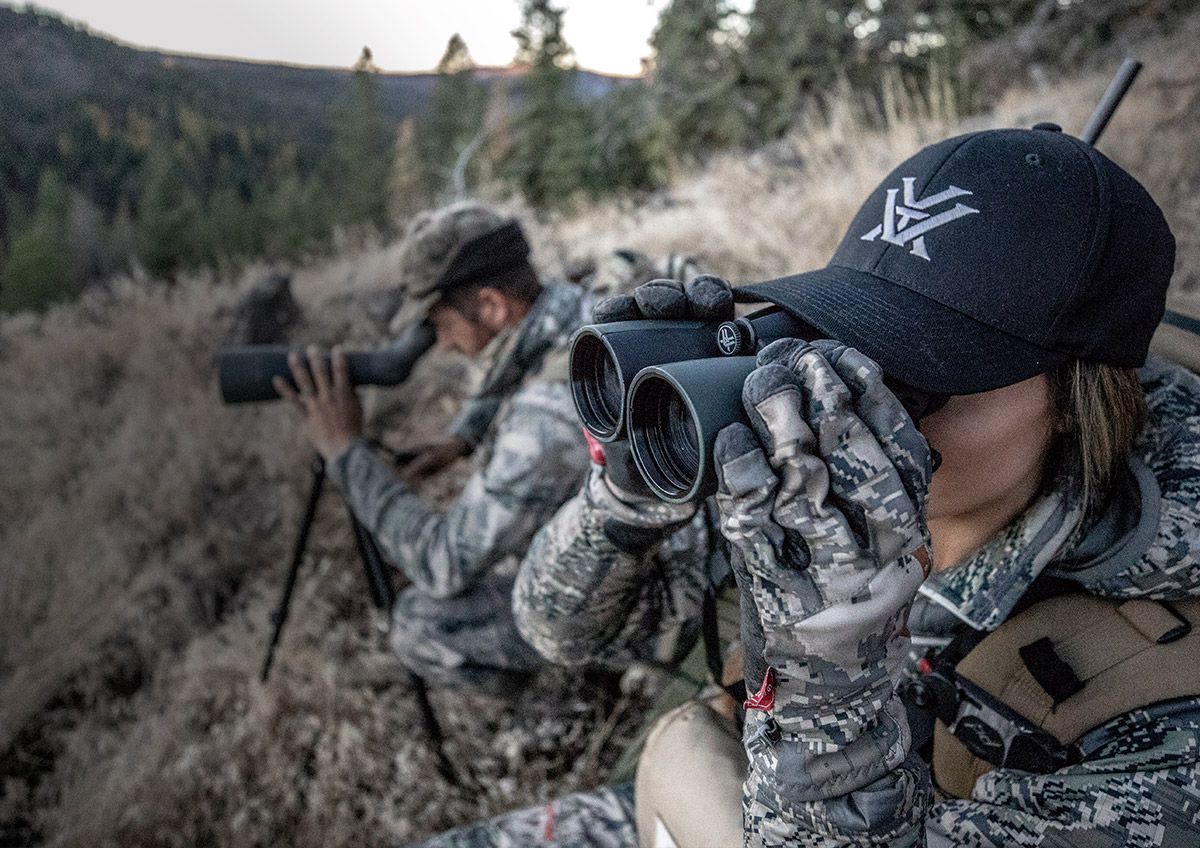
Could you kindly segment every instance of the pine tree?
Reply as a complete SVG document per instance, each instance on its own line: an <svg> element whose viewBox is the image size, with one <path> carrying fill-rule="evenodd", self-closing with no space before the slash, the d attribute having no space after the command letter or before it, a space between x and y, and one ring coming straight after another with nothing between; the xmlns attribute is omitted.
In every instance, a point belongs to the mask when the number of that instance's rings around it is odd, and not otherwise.
<svg viewBox="0 0 1200 848"><path fill-rule="evenodd" d="M403 222L429 204L429 195L427 175L419 148L414 120L410 118L402 122L397 131L393 150L388 182L389 212L394 221Z"/></svg>
<svg viewBox="0 0 1200 848"><path fill-rule="evenodd" d="M203 259L201 224L201 208L193 191L182 176L182 169L170 147L160 144L146 158L144 181L137 212L137 219L140 236L142 261L152 274L170 277L180 268L197 266Z"/></svg>
<svg viewBox="0 0 1200 848"><path fill-rule="evenodd" d="M743 52L741 90L749 105L747 120L752 140L760 143L779 136L789 128L806 100L832 90L838 75L852 65L856 38L846 19L855 0L832 0L822 3L799 3L792 0L757 0L748 17L748 27Z"/></svg>
<svg viewBox="0 0 1200 848"><path fill-rule="evenodd" d="M730 12L723 0L673 0L662 12L650 42L655 52L652 86L659 110L671 129L676 150L684 154L698 154L740 142L743 132L737 101L738 66L734 40L726 25Z"/></svg>
<svg viewBox="0 0 1200 848"><path fill-rule="evenodd" d="M42 308L72 294L70 282L69 247L65 242L70 202L64 183L56 172L47 170L40 177L36 203L32 214L23 226L16 228L7 257L0 269L0 310L11 311Z"/></svg>
<svg viewBox="0 0 1200 848"><path fill-rule="evenodd" d="M418 139L425 167L442 192L450 181L461 157L468 156L481 145L487 97L486 88L475 79L475 64L463 39L457 33L451 37L437 67L438 79L431 93L427 113L419 128Z"/></svg>
<svg viewBox="0 0 1200 848"><path fill-rule="evenodd" d="M594 106L594 129L590 136L588 172L588 184L594 195L612 191L647 190L662 186L669 178L672 156L669 126L657 112L649 89L640 82L615 88Z"/></svg>
<svg viewBox="0 0 1200 848"><path fill-rule="evenodd" d="M553 6L551 0L524 0L521 26L512 33L518 44L516 60L530 67L524 81L524 103L514 123L512 144L504 170L528 200L536 205L566 202L585 185L589 128L588 114L573 98L573 52L562 34L563 10Z"/></svg>
<svg viewBox="0 0 1200 848"><path fill-rule="evenodd" d="M352 226L366 224L382 229L388 222L386 183L389 166L390 134L380 112L376 79L378 71L369 48L365 46L353 69L353 82L350 100L339 112L333 148L325 178L335 202L333 212L335 222Z"/></svg>

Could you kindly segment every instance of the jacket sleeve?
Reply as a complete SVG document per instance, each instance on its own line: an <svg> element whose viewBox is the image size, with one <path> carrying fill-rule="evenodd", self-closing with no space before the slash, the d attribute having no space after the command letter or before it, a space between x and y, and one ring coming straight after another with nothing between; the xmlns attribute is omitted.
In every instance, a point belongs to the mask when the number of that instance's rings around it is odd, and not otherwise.
<svg viewBox="0 0 1200 848"><path fill-rule="evenodd" d="M1094 848L1119 848L1136 845L1148 848L1186 848L1197 844L1196 801L1200 794L1200 699L1135 710L1084 737L1104 736L1099 748L1081 764L1044 776L1003 769L985 774L976 784L972 799L947 801L933 806L928 823L929 848L956 846L1051 846L1084 845Z"/></svg>
<svg viewBox="0 0 1200 848"><path fill-rule="evenodd" d="M416 586L437 598L458 594L504 557L522 555L532 536L579 484L587 465L587 450L581 434L569 413L571 406L566 387L560 384L538 384L519 391L499 426L495 447L488 463L471 476L459 497L443 512L412 492L362 440L355 442L331 464L330 475L346 496L355 515L377 539L385 553Z"/></svg>
<svg viewBox="0 0 1200 848"><path fill-rule="evenodd" d="M448 428L448 432L461 438L467 443L472 451L480 444L502 404L502 398L494 394L482 393L468 398Z"/></svg>
<svg viewBox="0 0 1200 848"><path fill-rule="evenodd" d="M701 511L654 501L633 503L616 495L599 466L594 467L582 490L564 506L537 535L519 569L514 596L514 610L518 628L526 640L551 661L567 665L598 661L622 666L635 659L672 663L687 653L698 634L703 596L708 584L707 555L713 542Z"/></svg>
<svg viewBox="0 0 1200 848"><path fill-rule="evenodd" d="M746 845L755 848L809 847L814 848L900 848L923 844L924 820L932 798L928 769L911 748L911 738L903 706L894 688L909 641L902 632L909 604L895 568L884 569L861 591L818 613L780 627L766 638L765 656L776 677L760 693L764 708L748 710L743 736L750 764L742 798ZM738 561L739 584L752 587L743 599L743 640L749 656L753 644L764 637L746 631L746 610L751 603L784 625L787 601L802 589L803 578L774 581L765 572L748 576ZM841 653L827 648L832 642L845 642L849 649ZM845 633L858 635L845 641Z"/></svg>

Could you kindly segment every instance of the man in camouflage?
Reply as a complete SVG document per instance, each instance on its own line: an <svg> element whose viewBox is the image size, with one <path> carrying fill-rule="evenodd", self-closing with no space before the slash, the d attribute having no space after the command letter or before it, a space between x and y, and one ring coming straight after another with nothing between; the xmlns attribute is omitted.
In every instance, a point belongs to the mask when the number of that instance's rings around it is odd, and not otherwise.
<svg viewBox="0 0 1200 848"><path fill-rule="evenodd" d="M931 344L938 321L973 335L975 349L928 361L931 372L942 366L946 395L986 394L1079 359L1121 365L1143 362L1171 272L1173 241L1156 205L1128 175L1083 143L1041 128L976 134L934 145L897 169L863 206L826 275L843 294L822 301L821 279L755 287L754 295L785 304L823 331L852 341L871 355L832 341L783 340L763 349L742 393L748 422L724 429L715 445L717 525L729 548L742 598L746 685L744 839L747 846L1142 846L1178 848L1200 844L1200 697L1136 709L1086 733L1079 762L1043 775L1001 766L981 776L967 799L940 798L914 745L898 684L912 669L911 645L944 645L961 632L999 628L1039 577L1052 576L1100 597L1172 600L1200 596L1200 380L1180 367L1152 360L1138 371L1146 422L1104 498L1088 508L1071 465L1046 475L999 528L932 575L927 507L933 466L929 446L885 380L906 366L880 337ZM703 538L704 509L658 505L628 486L613 460L593 466L583 489L535 539L517 577L517 626L537 649L557 662L641 650L682 629L708 576L707 551L694 549L659 580L652 562L679 537ZM920 312L889 323L860 311L887 308L878 290L889 268L917 268L906 284L920 291L947 272L955 293L967 288L949 242L928 236L938 256L889 230L886 244L872 228L896 200L903 177L914 198L971 185L975 227L956 249L997 248L1010 262L972 268L994 276L955 317L937 299L921 294ZM428 843L449 846L657 844L633 828L631 789L624 785L453 832ZM623 303L597 305L600 319L711 317L711 284L683 286L669 299L647 287ZM1011 311L1010 291L1019 291L1055 320L1031 353L1018 324L998 333L985 319L1001 322ZM1054 254L1030 268L1011 261L1014 223L1032 228ZM1121 268L1122 254L1062 249L1089 240L1140 245L1132 266ZM1094 224L1095 179L1105 180L1106 224ZM1074 320L1089 325L1069 344L1052 333ZM961 382L989 368L1002 370L970 386ZM871 293L858 300L843 293L854 284ZM917 209L899 228L931 216ZM1078 284L1091 295L1071 300ZM944 262L935 270L913 262Z"/></svg>
<svg viewBox="0 0 1200 848"><path fill-rule="evenodd" d="M439 346L479 358L487 370L482 389L465 405L452 430L477 447L475 469L456 501L439 510L413 492L362 436L362 412L345 376L345 358L335 349L332 374L326 373L317 351L311 350L307 369L297 356L292 364L298 395L280 380L276 388L294 398L304 413L308 433L355 514L412 584L398 596L392 615L391 645L408 668L434 681L512 690L514 681L543 662L514 629L510 600L515 567L534 533L577 488L586 470L587 454L565 383L564 344L586 313L583 290L568 284L541 285L529 261L529 247L518 224L477 203L461 203L419 216L409 228L401 248L399 282L406 295L405 320L427 319L435 325Z"/></svg>

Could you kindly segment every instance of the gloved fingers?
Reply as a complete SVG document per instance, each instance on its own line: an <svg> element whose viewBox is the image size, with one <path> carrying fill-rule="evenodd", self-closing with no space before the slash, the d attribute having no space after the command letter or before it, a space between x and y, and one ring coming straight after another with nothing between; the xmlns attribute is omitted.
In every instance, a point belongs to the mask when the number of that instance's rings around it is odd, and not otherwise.
<svg viewBox="0 0 1200 848"><path fill-rule="evenodd" d="M797 360L795 374L802 386L806 404L805 417L816 433L817 452L829 470L831 488L845 517L859 538L859 547L870 554L878 566L912 550L924 538L923 502L914 499L891 455L882 445L892 437L886 434L880 439L859 417L851 391L832 364L813 346Z"/></svg>
<svg viewBox="0 0 1200 848"><path fill-rule="evenodd" d="M593 307L593 321L597 323L644 319L670 319L725 320L734 317L734 305L732 287L724 279L711 275L701 275L686 283L672 279L655 279L640 285L630 294L617 294L602 299Z"/></svg>
<svg viewBox="0 0 1200 848"><path fill-rule="evenodd" d="M897 396L885 385L883 371L874 361L858 350L830 340L819 340L812 343L825 356L853 393L857 415L871 431L898 472L913 503L925 503L932 471L931 455L928 443Z"/></svg>
<svg viewBox="0 0 1200 848"><path fill-rule="evenodd" d="M742 423L734 423L722 429L718 434L714 444L714 461L718 483L716 497L721 516L722 532L731 543L738 545L754 538L769 521L778 480L753 432Z"/></svg>
<svg viewBox="0 0 1200 848"><path fill-rule="evenodd" d="M734 318L734 301L732 287L727 281L714 275L700 275L684 284L684 292L687 300L690 317L700 320L711 320L715 321L728 320Z"/></svg>
<svg viewBox="0 0 1200 848"><path fill-rule="evenodd" d="M632 294L617 294L600 299L593 307L592 319L594 323L606 323L629 320L637 320L643 317Z"/></svg>
<svg viewBox="0 0 1200 848"><path fill-rule="evenodd" d="M645 283L634 289L633 296L642 315L648 319L683 319L688 317L688 305L682 282L668 279L657 279Z"/></svg>
<svg viewBox="0 0 1200 848"><path fill-rule="evenodd" d="M754 433L742 423L735 423L724 428L718 435L713 452L719 481L716 498L721 517L721 532L735 547L734 569L742 589L772 600L758 606L756 614L762 625L774 628L785 626L825 606L824 577L808 567L811 561L809 544L802 534L778 523L774 514L780 501L778 475L771 466Z"/></svg>
<svg viewBox="0 0 1200 848"><path fill-rule="evenodd" d="M832 494L830 470L818 450L817 434L806 419L808 405L797 375L779 362L760 367L749 375L743 387L743 402L752 427L765 448L769 463L779 478L772 516L784 533L785 542L789 531L802 538L813 562L830 568L829 564L848 561L847 553L857 553L859 546L851 527ZM801 352L801 344L811 355L817 355L801 341L793 349ZM822 575L820 579L837 578L836 574Z"/></svg>

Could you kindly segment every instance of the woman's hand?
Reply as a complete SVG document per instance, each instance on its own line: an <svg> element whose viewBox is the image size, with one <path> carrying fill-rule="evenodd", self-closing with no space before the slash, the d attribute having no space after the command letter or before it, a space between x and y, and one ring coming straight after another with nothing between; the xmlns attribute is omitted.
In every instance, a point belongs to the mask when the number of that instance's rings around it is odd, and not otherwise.
<svg viewBox="0 0 1200 848"><path fill-rule="evenodd" d="M302 414L307 439L327 463L332 461L363 433L363 415L361 405L350 383L347 359L343 350L335 345L331 354L331 368L327 368L322 350L311 345L307 352L307 367L298 352L289 353L289 365L298 391L280 377L274 377L273 384L280 396L292 401Z"/></svg>
<svg viewBox="0 0 1200 848"><path fill-rule="evenodd" d="M734 318L734 302L732 288L726 280L712 275L700 275L686 283L670 279L654 279L635 288L631 294L614 295L600 300L593 309L593 319L596 324L630 320L658 319L728 320Z"/></svg>
<svg viewBox="0 0 1200 848"><path fill-rule="evenodd" d="M754 762L753 734L760 731L770 747L778 742L777 733L790 734L790 742L764 760L775 770L786 768L794 797L829 797L839 786L815 786L825 778L836 784L838 771L814 767L813 759L837 750L840 761L855 763L854 780L894 768L900 734L892 687L907 645L903 635L909 606L929 567L925 506L931 473L929 447L898 400L884 385L880 367L860 353L835 342L783 340L765 347L744 386L743 398L751 427L735 423L720 433L715 446L722 531L734 547L735 568L747 603L743 606L747 685L757 696L747 705L764 711L750 722L748 742Z"/></svg>

